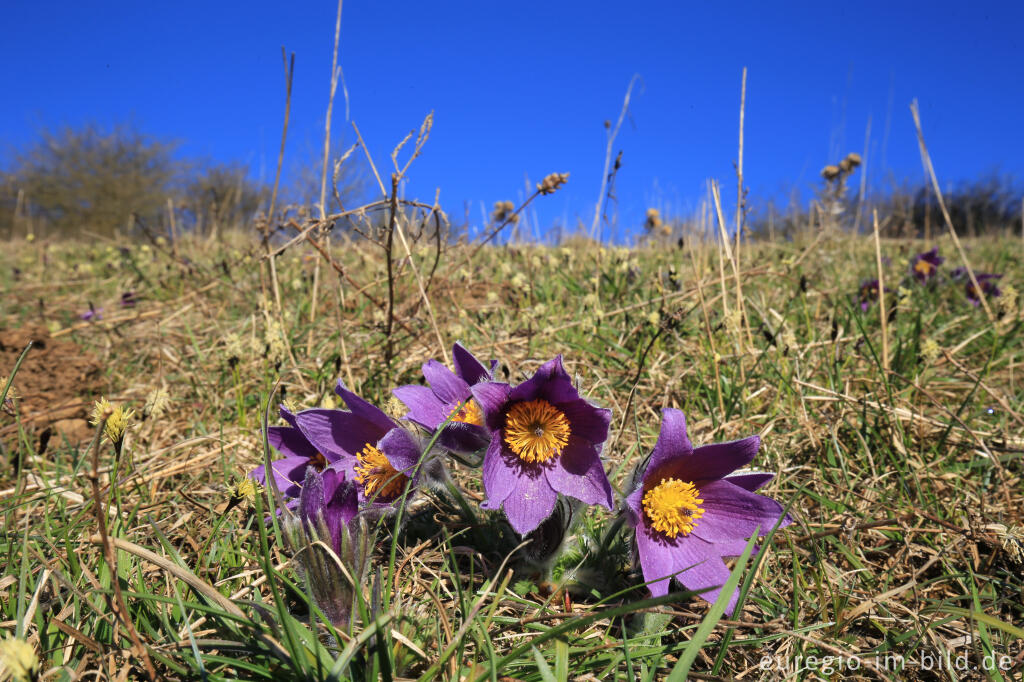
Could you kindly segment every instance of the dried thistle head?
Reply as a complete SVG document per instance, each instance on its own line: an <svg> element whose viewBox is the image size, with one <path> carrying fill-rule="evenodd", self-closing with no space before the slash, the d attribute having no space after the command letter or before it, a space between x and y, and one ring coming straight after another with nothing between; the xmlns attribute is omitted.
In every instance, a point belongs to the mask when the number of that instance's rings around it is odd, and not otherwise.
<svg viewBox="0 0 1024 682"><path fill-rule="evenodd" d="M569 173L552 173L545 177L542 182L537 185L537 190L543 195L552 194L568 181Z"/></svg>
<svg viewBox="0 0 1024 682"><path fill-rule="evenodd" d="M851 151L843 160L840 164L840 166L844 171L848 173L862 164L862 159L859 154Z"/></svg>
<svg viewBox="0 0 1024 682"><path fill-rule="evenodd" d="M822 177L827 181L831 182L837 179L842 173L842 172L839 166L830 164L824 167L821 172Z"/></svg>
<svg viewBox="0 0 1024 682"><path fill-rule="evenodd" d="M652 232L662 226L663 222L658 209L654 208L649 208L646 212L646 217L644 227L648 232Z"/></svg>
<svg viewBox="0 0 1024 682"><path fill-rule="evenodd" d="M158 387L148 395L143 408L143 415L148 418L152 418L156 419L162 416L169 410L170 404L170 397L166 387Z"/></svg>
<svg viewBox="0 0 1024 682"><path fill-rule="evenodd" d="M492 222L499 223L508 221L514 224L518 222L519 218L518 214L514 214L515 208L514 203L506 200L494 203L494 210L492 214Z"/></svg>

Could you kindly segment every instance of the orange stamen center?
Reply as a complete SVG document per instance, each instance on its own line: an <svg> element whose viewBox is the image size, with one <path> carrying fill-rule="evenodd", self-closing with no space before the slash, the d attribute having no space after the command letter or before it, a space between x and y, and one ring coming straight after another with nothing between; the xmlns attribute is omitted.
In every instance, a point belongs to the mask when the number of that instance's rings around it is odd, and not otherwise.
<svg viewBox="0 0 1024 682"><path fill-rule="evenodd" d="M461 422L480 426L484 425L482 410L473 398L469 398L454 409L450 415L452 421Z"/></svg>
<svg viewBox="0 0 1024 682"><path fill-rule="evenodd" d="M569 421L562 412L545 400L539 399L530 401L516 403L507 411L504 435L505 444L521 459L529 463L540 463L559 455L568 443L571 432Z"/></svg>
<svg viewBox="0 0 1024 682"><path fill-rule="evenodd" d="M356 468L356 481L363 485L364 493L367 498L377 496L384 501L390 501L401 495L408 477L398 472L391 464L380 450L368 442L357 455L358 464Z"/></svg>

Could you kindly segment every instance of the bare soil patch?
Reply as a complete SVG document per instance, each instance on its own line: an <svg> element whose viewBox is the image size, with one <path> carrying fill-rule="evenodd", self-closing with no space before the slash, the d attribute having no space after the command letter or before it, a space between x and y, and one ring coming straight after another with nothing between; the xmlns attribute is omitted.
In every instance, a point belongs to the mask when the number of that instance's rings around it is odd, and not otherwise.
<svg viewBox="0 0 1024 682"><path fill-rule="evenodd" d="M101 373L101 365L94 355L71 341L51 338L47 328L36 324L24 324L17 327L0 330L0 377L9 375L23 350L31 340L33 345L15 377L14 386L18 397L17 408L23 424L36 429L47 427L56 422L68 424L70 420L82 420L88 416L92 404L90 396ZM7 438L9 427L0 428L0 435Z"/></svg>

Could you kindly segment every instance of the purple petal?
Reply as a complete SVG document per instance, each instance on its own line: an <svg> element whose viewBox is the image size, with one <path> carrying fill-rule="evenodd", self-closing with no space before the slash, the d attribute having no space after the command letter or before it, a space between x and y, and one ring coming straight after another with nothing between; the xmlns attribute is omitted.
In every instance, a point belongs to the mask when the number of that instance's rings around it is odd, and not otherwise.
<svg viewBox="0 0 1024 682"><path fill-rule="evenodd" d="M633 515L633 524L638 523L643 514L642 505L642 500L644 493L643 486L638 486L631 494L627 496L625 500L627 507Z"/></svg>
<svg viewBox="0 0 1024 682"><path fill-rule="evenodd" d="M653 450L643 477L646 483L647 478L658 474L658 470L666 463L691 454L693 449L687 434L685 417L682 411L672 408L664 408L662 412L662 420L658 440Z"/></svg>
<svg viewBox="0 0 1024 682"><path fill-rule="evenodd" d="M324 507L325 502L324 495L324 477L311 468L307 468L305 477L299 498L298 513L305 523L315 525L317 517Z"/></svg>
<svg viewBox="0 0 1024 682"><path fill-rule="evenodd" d="M677 459L656 472L658 476L670 476L686 481L695 482L719 479L749 464L756 455L760 441L757 435L740 440L706 445L695 449L690 456ZM649 465L648 472L653 469Z"/></svg>
<svg viewBox="0 0 1024 682"><path fill-rule="evenodd" d="M469 385L492 380L492 372L487 370L485 366L473 355L459 343L455 343L453 347L453 363L456 369L456 373L460 377Z"/></svg>
<svg viewBox="0 0 1024 682"><path fill-rule="evenodd" d="M666 595L669 591L671 576L676 572L675 563L675 546L648 528L642 519L636 529L636 539L639 560L644 578L652 595L656 597Z"/></svg>
<svg viewBox="0 0 1024 682"><path fill-rule="evenodd" d="M445 428L438 441L442 447L457 453L464 453L469 454L478 452L488 447L491 437L490 432L484 427L462 422L451 422Z"/></svg>
<svg viewBox="0 0 1024 682"><path fill-rule="evenodd" d="M762 534L767 533L784 514L781 505L774 500L748 491L724 479L709 482L700 486L700 495L703 500L702 506L706 513L696 522L693 534L709 542L717 542L748 538L756 531Z"/></svg>
<svg viewBox="0 0 1024 682"><path fill-rule="evenodd" d="M347 480L344 474L331 469L323 471L325 504L322 512L325 524L331 536L332 545L336 552L340 553L341 545L341 535L347 525L355 516L358 510L358 498L355 483Z"/></svg>
<svg viewBox="0 0 1024 682"><path fill-rule="evenodd" d="M529 401L537 399L544 399L553 404L573 401L579 399L578 393L572 384L571 379L565 370L562 361L562 356L558 355L553 359L542 365L533 376L513 388L508 399L512 401Z"/></svg>
<svg viewBox="0 0 1024 682"><path fill-rule="evenodd" d="M422 371L429 384L432 391L446 403L457 403L465 400L470 396L469 384L457 376L443 364L435 360L431 359L422 366Z"/></svg>
<svg viewBox="0 0 1024 682"><path fill-rule="evenodd" d="M271 468L277 489L285 495L291 497L297 497L299 493L299 484L304 480L310 461L307 457L290 456L271 462ZM261 465L248 474L262 485L269 486L265 474L265 465Z"/></svg>
<svg viewBox="0 0 1024 682"><path fill-rule="evenodd" d="M416 469L421 457L421 450L419 445L416 441L408 432L401 428L394 428L381 439L378 446L392 466L399 472L411 478L418 477L419 473Z"/></svg>
<svg viewBox="0 0 1024 682"><path fill-rule="evenodd" d="M510 399L511 388L508 384L495 382L483 382L471 387L472 395L477 401L485 417L485 423L488 429L496 432L504 427L505 415L505 408Z"/></svg>
<svg viewBox="0 0 1024 682"><path fill-rule="evenodd" d="M382 434L397 426L383 411L347 389L342 381L338 380L335 391L345 402L351 412L364 420L373 424L380 429Z"/></svg>
<svg viewBox="0 0 1024 682"><path fill-rule="evenodd" d="M288 408L281 404L279 407L279 411L280 417L286 421L291 427L298 428L294 415Z"/></svg>
<svg viewBox="0 0 1024 682"><path fill-rule="evenodd" d="M448 414L445 410L445 404L435 394L430 387L417 385L405 385L392 390L393 395L410 410L405 417L428 429L434 429L447 419Z"/></svg>
<svg viewBox="0 0 1024 682"><path fill-rule="evenodd" d="M612 510L612 491L596 448L584 440L577 438L574 434L560 456L553 459L553 466L544 470L550 487L556 491L589 504L600 504Z"/></svg>
<svg viewBox="0 0 1024 682"><path fill-rule="evenodd" d="M503 503L505 513L513 529L521 535L525 535L539 526L542 521L551 515L557 500L557 493L550 487L545 476L539 471L533 471L524 467L515 481L515 486Z"/></svg>
<svg viewBox="0 0 1024 682"><path fill-rule="evenodd" d="M267 432L267 438L270 445L283 455L303 457L307 459L315 457L318 453L317 449L313 446L298 428L288 427L268 427Z"/></svg>
<svg viewBox="0 0 1024 682"><path fill-rule="evenodd" d="M676 576L680 583L689 590L697 591L707 588L715 588L698 595L710 603L715 602L721 593L721 588L730 576L730 571L718 554L707 552L708 544L695 542L693 538L687 538L676 546L676 567L687 569ZM726 615L733 615L739 595L738 587L731 596L725 611Z"/></svg>
<svg viewBox="0 0 1024 682"><path fill-rule="evenodd" d="M600 444L607 440L611 417L611 410L596 407L581 398L569 402L558 404L557 408L562 411L570 423L573 436L579 437L594 444Z"/></svg>
<svg viewBox="0 0 1024 682"><path fill-rule="evenodd" d="M333 460L356 456L367 443L376 444L395 425L389 421L388 429L381 429L375 424L362 419L354 413L337 410L312 409L297 413L296 420L300 429L313 446L327 457Z"/></svg>
<svg viewBox="0 0 1024 682"><path fill-rule="evenodd" d="M774 478L775 474L763 472L749 472L745 473L733 474L726 477L726 480L748 491L755 491L762 487Z"/></svg>
<svg viewBox="0 0 1024 682"><path fill-rule="evenodd" d="M500 431L495 431L492 435L491 442L485 455L482 467L482 477L487 500L480 506L485 509L498 509L511 493L515 486L518 474L515 465L503 450L502 435Z"/></svg>

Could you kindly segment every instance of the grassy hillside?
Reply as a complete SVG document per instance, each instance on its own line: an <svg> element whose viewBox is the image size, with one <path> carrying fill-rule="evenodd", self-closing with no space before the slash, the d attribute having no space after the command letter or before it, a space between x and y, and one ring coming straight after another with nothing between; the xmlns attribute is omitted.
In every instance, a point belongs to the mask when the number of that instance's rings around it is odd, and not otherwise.
<svg viewBox="0 0 1024 682"><path fill-rule="evenodd" d="M774 243L743 244L738 254L699 241L626 250L573 242L563 247L412 244L387 263L383 249L359 237L315 249L297 243L269 264L257 239L241 234L172 243L12 241L0 253L1 377L10 373L29 338L35 341L13 383L16 396L0 416L1 618L4 632L27 640L40 656L45 679L142 679L152 672L171 679L521 679L662 679L683 659L691 679L779 679L784 675L879 679L1018 679L1024 666L1024 517L1022 510L1022 311L1015 294L1024 274L1020 241L970 240L963 244L973 270L1001 274L1001 295L974 306L950 273L961 263L951 242L934 241L947 260L933 284L921 285L908 275L908 261L933 243L882 241L886 325L874 297L862 309L858 287L879 274L872 238L820 234ZM500 512L484 512L480 471L447 457L454 485L420 493L382 526L363 593L368 606L349 632L330 633L314 618L292 555L275 526L262 523L269 498L232 497L233 486L264 459L261 425L278 423L276 405L335 407L336 380L395 414L390 388L422 381L420 366L430 358L447 361L457 339L480 358L499 360L498 380L516 383L559 353L585 398L613 411L603 457L617 500L629 492L631 471L654 447L663 407L682 409L695 445L761 435L755 468L777 474L761 492L785 505L796 522L772 536L742 574L742 608L729 620L709 613L709 603L687 593L652 602L631 557L628 526L615 536L614 516L596 507L577 515L562 553L550 566L528 561ZM86 421L100 395L136 412L119 455Z"/></svg>

